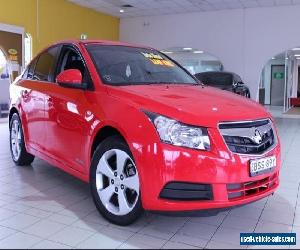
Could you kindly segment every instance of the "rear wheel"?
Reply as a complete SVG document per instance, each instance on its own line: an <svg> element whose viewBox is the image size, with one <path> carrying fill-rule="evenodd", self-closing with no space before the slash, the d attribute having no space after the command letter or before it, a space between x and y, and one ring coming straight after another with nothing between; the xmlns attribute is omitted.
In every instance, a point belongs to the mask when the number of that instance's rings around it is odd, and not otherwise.
<svg viewBox="0 0 300 250"><path fill-rule="evenodd" d="M132 223L139 217L143 210L142 208L140 196L140 184L138 171L129 148L125 142L118 136L114 136L106 139L97 147L92 160L90 182L93 199L99 212L108 220L116 224L124 226Z"/></svg>
<svg viewBox="0 0 300 250"><path fill-rule="evenodd" d="M10 146L11 154L12 158L16 165L22 166L26 165L30 165L33 161L34 160L34 156L30 154L26 151L22 126L20 119L17 113L13 113L10 123Z"/></svg>

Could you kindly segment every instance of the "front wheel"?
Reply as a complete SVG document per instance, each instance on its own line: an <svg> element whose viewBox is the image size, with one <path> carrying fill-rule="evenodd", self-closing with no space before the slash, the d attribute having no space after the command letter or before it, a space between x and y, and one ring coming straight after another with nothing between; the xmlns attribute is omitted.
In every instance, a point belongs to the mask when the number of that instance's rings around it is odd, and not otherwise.
<svg viewBox="0 0 300 250"><path fill-rule="evenodd" d="M140 195L140 184L138 171L129 148L127 144L118 136L114 136L106 139L98 146L93 156L91 167L90 182L93 199L97 208L102 215L111 222L123 226L133 223L141 214L143 210L142 207Z"/></svg>

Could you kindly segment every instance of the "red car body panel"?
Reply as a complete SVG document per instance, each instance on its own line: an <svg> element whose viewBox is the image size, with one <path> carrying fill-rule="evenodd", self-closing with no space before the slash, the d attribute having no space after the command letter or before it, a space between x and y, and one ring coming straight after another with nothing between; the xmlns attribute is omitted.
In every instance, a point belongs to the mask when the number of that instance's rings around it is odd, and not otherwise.
<svg viewBox="0 0 300 250"><path fill-rule="evenodd" d="M114 128L123 136L130 148L139 172L141 187L142 204L145 209L157 210L181 211L225 207L239 205L257 200L274 192L279 184L278 176L281 163L280 154L280 142L277 136L277 145L265 154L256 156L235 154L229 150L218 128L219 122L256 120L268 118L272 119L271 115L260 105L245 98L223 91L208 87L180 85L147 85L115 87L103 84L93 63L84 45L88 43L93 43L109 45L117 45L136 46L123 43L103 41L65 41L78 48L84 58L94 85L94 91L86 91L79 89L65 88L53 83L43 82L43 84L30 80L17 79L11 86L11 97L12 109L17 110L22 120L25 142L27 151L45 160L84 181L89 182L89 170L91 161L93 144L98 134L107 126ZM141 110L145 110L164 115L190 125L207 127L211 143L211 151L205 151L183 148L162 143L153 124ZM159 198L159 194L165 185L172 181L212 184L214 200L210 201L172 201ZM243 183L259 181L274 175L277 179L275 185L266 191L251 195L240 199L229 201L226 185L232 183ZM254 177L249 177L249 160L266 156L276 156L277 166L272 172Z"/></svg>

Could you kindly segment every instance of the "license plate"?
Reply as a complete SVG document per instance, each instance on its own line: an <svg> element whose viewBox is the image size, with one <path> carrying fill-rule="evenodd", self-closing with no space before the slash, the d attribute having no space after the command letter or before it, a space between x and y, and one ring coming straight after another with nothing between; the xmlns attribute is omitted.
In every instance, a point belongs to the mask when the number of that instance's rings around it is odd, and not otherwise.
<svg viewBox="0 0 300 250"><path fill-rule="evenodd" d="M269 172L274 168L276 167L276 157L274 156L270 157L268 157L259 159L251 160L250 163L250 175L253 176L259 175L264 173Z"/></svg>

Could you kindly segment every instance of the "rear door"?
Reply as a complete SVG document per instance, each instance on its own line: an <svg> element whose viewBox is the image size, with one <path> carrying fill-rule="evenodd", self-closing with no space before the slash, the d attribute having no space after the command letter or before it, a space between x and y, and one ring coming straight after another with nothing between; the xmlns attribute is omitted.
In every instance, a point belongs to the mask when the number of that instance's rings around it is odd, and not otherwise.
<svg viewBox="0 0 300 250"><path fill-rule="evenodd" d="M23 114L22 120L26 118L25 129L25 136L27 136L27 144L34 149L39 151L43 151L46 149L45 144L46 140L45 125L45 86L47 83L52 81L52 76L54 71L57 58L58 47L52 47L40 54L30 65L25 73L26 74L25 79L20 81L21 89L21 106L24 112L22 112Z"/></svg>

